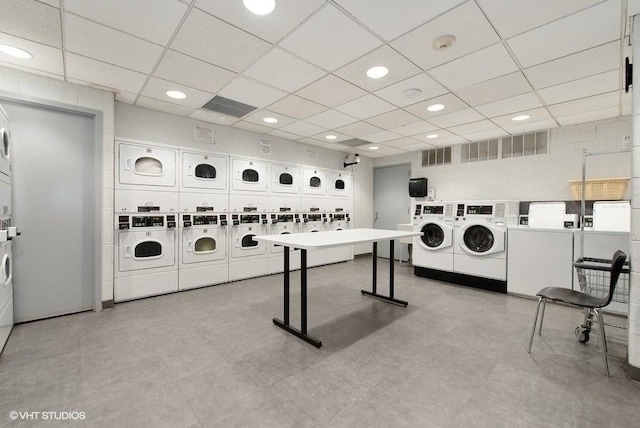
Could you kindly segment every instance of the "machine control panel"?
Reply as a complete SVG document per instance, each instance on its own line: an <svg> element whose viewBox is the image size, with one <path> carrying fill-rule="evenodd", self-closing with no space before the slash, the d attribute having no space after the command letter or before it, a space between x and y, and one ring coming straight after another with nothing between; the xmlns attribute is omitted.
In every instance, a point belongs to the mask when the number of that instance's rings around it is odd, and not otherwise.
<svg viewBox="0 0 640 428"><path fill-rule="evenodd" d="M323 214L317 213L318 214L313 213L315 214L307 214L305 219L306 221L304 222L311 221L322 221Z"/></svg>
<svg viewBox="0 0 640 428"><path fill-rule="evenodd" d="M468 205L467 207L466 214L469 215L492 215L493 213L493 206L491 205Z"/></svg>
<svg viewBox="0 0 640 428"><path fill-rule="evenodd" d="M334 221L343 221L347 219L348 218L348 214L344 213L333 213L335 214L330 214L332 223Z"/></svg>
<svg viewBox="0 0 640 428"><path fill-rule="evenodd" d="M463 217L465 214L465 205L463 204L457 204L456 215L456 217Z"/></svg>
<svg viewBox="0 0 640 428"><path fill-rule="evenodd" d="M164 226L164 216L131 216L131 225L133 228L146 227L160 227ZM123 229L121 220L124 218L127 219L127 226L128 224L128 216L120 216L119 224L119 228ZM129 229L128 225L125 229Z"/></svg>
<svg viewBox="0 0 640 428"><path fill-rule="evenodd" d="M444 214L444 206L442 205L428 205L423 207L423 214L442 215Z"/></svg>
<svg viewBox="0 0 640 428"><path fill-rule="evenodd" d="M192 226L191 215L186 214L188 215L182 215L182 222L183 228L188 228Z"/></svg>
<svg viewBox="0 0 640 428"><path fill-rule="evenodd" d="M238 226L240 224L239 215L235 214L233 214L232 217L232 225L234 226Z"/></svg>
<svg viewBox="0 0 640 428"><path fill-rule="evenodd" d="M138 206L138 212L149 212L160 211L160 207L158 206Z"/></svg>
<svg viewBox="0 0 640 428"><path fill-rule="evenodd" d="M278 215L277 216L277 222L292 223L294 222L294 215L292 214L280 214ZM298 221L299 223L299 219L298 217Z"/></svg>
<svg viewBox="0 0 640 428"><path fill-rule="evenodd" d="M218 216L216 215L194 215L193 218L193 224L196 225L217 225L218 223Z"/></svg>
<svg viewBox="0 0 640 428"><path fill-rule="evenodd" d="M253 207L249 206L251 207L243 207L243 212L257 212L257 207Z"/></svg>
<svg viewBox="0 0 640 428"><path fill-rule="evenodd" d="M261 218L261 222L263 225L267 225L268 223L267 214L261 214L260 217Z"/></svg>
<svg viewBox="0 0 640 428"><path fill-rule="evenodd" d="M167 215L167 228L175 228L177 224L176 221L176 216L174 215Z"/></svg>
<svg viewBox="0 0 640 428"><path fill-rule="evenodd" d="M214 207L204 206L199 206L201 207L196 207L196 212L210 212L214 211Z"/></svg>
<svg viewBox="0 0 640 428"><path fill-rule="evenodd" d="M528 215L520 215L519 218L519 226L526 227L528 227L529 223L529 219Z"/></svg>
<svg viewBox="0 0 640 428"><path fill-rule="evenodd" d="M320 210L320 208L316 207L311 207L310 210L310 212L319 212Z"/></svg>
<svg viewBox="0 0 640 428"><path fill-rule="evenodd" d="M291 210L291 208L289 207L280 207L279 210L279 212L290 212Z"/></svg>
<svg viewBox="0 0 640 428"><path fill-rule="evenodd" d="M295 214L295 223L300 223L300 216L299 214Z"/></svg>
<svg viewBox="0 0 640 428"><path fill-rule="evenodd" d="M420 204L416 204L416 207L414 212L414 216L420 216L422 209L422 205Z"/></svg>
<svg viewBox="0 0 640 428"><path fill-rule="evenodd" d="M221 225L222 227L227 226L228 222L227 221L227 215L223 214L219 216L220 227Z"/></svg>
<svg viewBox="0 0 640 428"><path fill-rule="evenodd" d="M260 223L260 215L258 214L243 214L245 215L240 215L240 223L243 224L247 224Z"/></svg>
<svg viewBox="0 0 640 428"><path fill-rule="evenodd" d="M584 228L593 228L593 216L586 216L585 214L584 219Z"/></svg>

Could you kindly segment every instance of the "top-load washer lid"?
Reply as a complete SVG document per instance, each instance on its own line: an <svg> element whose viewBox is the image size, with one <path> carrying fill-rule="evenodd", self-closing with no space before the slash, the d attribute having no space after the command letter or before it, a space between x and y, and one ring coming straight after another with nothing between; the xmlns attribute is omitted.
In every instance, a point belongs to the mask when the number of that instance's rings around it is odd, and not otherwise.
<svg viewBox="0 0 640 428"><path fill-rule="evenodd" d="M495 239L493 232L485 226L477 224L476 225L472 225L465 230L463 236L463 242L467 249L475 253L485 253L493 248Z"/></svg>

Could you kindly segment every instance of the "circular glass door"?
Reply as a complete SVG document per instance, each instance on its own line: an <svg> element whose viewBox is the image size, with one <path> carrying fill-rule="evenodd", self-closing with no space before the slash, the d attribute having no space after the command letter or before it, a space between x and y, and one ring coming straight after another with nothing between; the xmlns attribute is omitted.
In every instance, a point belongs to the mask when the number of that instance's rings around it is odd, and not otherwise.
<svg viewBox="0 0 640 428"><path fill-rule="evenodd" d="M478 253L483 253L491 249L494 244L494 236L490 229L481 225L472 225L464 231L463 240L465 245L470 251Z"/></svg>
<svg viewBox="0 0 640 428"><path fill-rule="evenodd" d="M429 248L436 248L442 245L444 241L445 237L445 233L441 226L434 223L428 223L421 228L422 235L420 237L421 241Z"/></svg>

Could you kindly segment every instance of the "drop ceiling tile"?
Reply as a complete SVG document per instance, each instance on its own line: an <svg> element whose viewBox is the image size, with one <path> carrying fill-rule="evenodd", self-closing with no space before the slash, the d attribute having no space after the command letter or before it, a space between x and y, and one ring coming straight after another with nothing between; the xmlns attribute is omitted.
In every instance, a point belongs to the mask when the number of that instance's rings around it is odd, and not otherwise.
<svg viewBox="0 0 640 428"><path fill-rule="evenodd" d="M333 144L352 139L353 137L333 131L327 131L329 132L325 132L312 136L312 138L316 139L316 140L325 142L331 144ZM337 138L333 140L329 140L325 138L328 135L332 135L336 137L338 137Z"/></svg>
<svg viewBox="0 0 640 428"><path fill-rule="evenodd" d="M567 116L559 117L557 119L561 126L565 126L582 123L614 117L619 116L619 107L610 107L597 110Z"/></svg>
<svg viewBox="0 0 640 428"><path fill-rule="evenodd" d="M457 111L449 114L435 117L428 120L435 125L443 128L448 127L479 121L484 119L484 117L473 109L468 108L466 109Z"/></svg>
<svg viewBox="0 0 640 428"><path fill-rule="evenodd" d="M254 123L262 126L274 129L278 129L293 123L297 122L297 119L293 118L277 113L267 110L261 110L256 112L252 113L247 116L243 117L243 121ZM266 123L263 119L268 117L274 118L279 121L275 123Z"/></svg>
<svg viewBox="0 0 640 428"><path fill-rule="evenodd" d="M299 135L286 132L279 130L274 130L268 133L270 135L288 140L294 141L302 137Z"/></svg>
<svg viewBox="0 0 640 428"><path fill-rule="evenodd" d="M423 142L430 144L435 145L441 144L443 140L447 140L451 138L457 137L456 135L444 129L438 129L426 134L421 134L413 136L412 138L417 140ZM439 135L435 138L427 138L427 135ZM464 138L461 139L464 140Z"/></svg>
<svg viewBox="0 0 640 428"><path fill-rule="evenodd" d="M551 120L552 118L547 109L543 108L538 108L536 109L526 110L515 113L502 116L495 117L491 119L493 122L504 129L511 127L524 125L536 122ZM524 121L513 121L512 118L517 115L528 115L532 117Z"/></svg>
<svg viewBox="0 0 640 428"><path fill-rule="evenodd" d="M416 116L401 109L397 109L383 114L366 119L367 122L379 127L386 129L395 128L414 123L419 119Z"/></svg>
<svg viewBox="0 0 640 428"><path fill-rule="evenodd" d="M402 147L400 149L407 152L413 152L425 150L430 150L436 148L437 146L425 143L419 143L411 145Z"/></svg>
<svg viewBox="0 0 640 428"><path fill-rule="evenodd" d="M59 9L60 7L60 0L38 0L42 3L44 3L57 8Z"/></svg>
<svg viewBox="0 0 640 428"><path fill-rule="evenodd" d="M328 143L311 138L302 138L296 141L300 143L311 145L313 146L336 151L341 151L349 147L340 144Z"/></svg>
<svg viewBox="0 0 640 428"><path fill-rule="evenodd" d="M507 131L500 128L496 128L498 129L484 131L470 134L463 135L466 139L472 142L475 142L484 140L493 139L505 136L509 134Z"/></svg>
<svg viewBox="0 0 640 428"><path fill-rule="evenodd" d="M499 37L476 4L472 1L465 3L412 31L390 43L395 49L422 68L429 69L460 57L493 44L499 41ZM456 39L455 43L449 48L445 50L435 50L432 46L434 40L443 35L454 35Z"/></svg>
<svg viewBox="0 0 640 428"><path fill-rule="evenodd" d="M332 108L349 101L365 95L366 91L333 75L327 75L321 79L296 92L296 94L302 97Z"/></svg>
<svg viewBox="0 0 640 428"><path fill-rule="evenodd" d="M66 59L67 63L67 77L77 79L122 91L137 94L141 89L147 78L146 74L136 72L70 53L67 53Z"/></svg>
<svg viewBox="0 0 640 428"><path fill-rule="evenodd" d="M525 68L619 39L621 31L620 0L611 0L509 39L507 42L521 65Z"/></svg>
<svg viewBox="0 0 640 428"><path fill-rule="evenodd" d="M463 143L465 143L469 142L469 141L462 137L458 136L450 136L452 137L444 138L440 139L430 140L430 144L432 144L436 146L437 147L445 147Z"/></svg>
<svg viewBox="0 0 640 428"><path fill-rule="evenodd" d="M39 70L58 75L64 75L63 60L63 54L62 50L38 43L6 34L0 32L0 44L7 44L24 50L32 54L34 58L28 59L20 59L0 52L0 61L10 64L29 68Z"/></svg>
<svg viewBox="0 0 640 428"><path fill-rule="evenodd" d="M307 122L301 121L297 122L281 128L283 131L307 137L313 135L318 134L327 130L327 129Z"/></svg>
<svg viewBox="0 0 640 428"><path fill-rule="evenodd" d="M194 110L193 108L174 104L141 96L137 99L136 105L150 109L164 112L184 116L189 116Z"/></svg>
<svg viewBox="0 0 640 428"><path fill-rule="evenodd" d="M3 33L8 34L35 42L58 48L62 48L61 23L60 16L60 10L54 7L32 0L0 0L0 28Z"/></svg>
<svg viewBox="0 0 640 428"><path fill-rule="evenodd" d="M189 6L172 0L147 0L125 1L83 0L65 0L64 4L65 10L116 29L161 45L166 45L177 28Z"/></svg>
<svg viewBox="0 0 640 428"><path fill-rule="evenodd" d="M146 83L140 94L149 98L153 98L157 100L169 102L173 104L181 105L194 108L193 109L201 107L213 97L213 94L188 87L183 85L152 77ZM184 93L188 96L183 99L171 99L165 94L169 90L176 90Z"/></svg>
<svg viewBox="0 0 640 428"><path fill-rule="evenodd" d="M247 10L240 1L198 0L195 6L267 41L275 43L296 27L315 11L324 4L325 0L278 0L276 9L270 14L265 16L255 15Z"/></svg>
<svg viewBox="0 0 640 428"><path fill-rule="evenodd" d="M604 0L564 0L559 2L556 0L540 0L533 2L529 0L511 0L507 2L500 0L476 0L494 26L504 39L545 24L574 13L578 11L602 2Z"/></svg>
<svg viewBox="0 0 640 428"><path fill-rule="evenodd" d="M412 123L391 129L391 131L401 135L408 136L413 136L418 134L427 133L436 129L438 129L438 127L428 122L424 121L420 121Z"/></svg>
<svg viewBox="0 0 640 428"><path fill-rule="evenodd" d="M543 131L549 129L557 128L558 126L555 120L548 119L535 122L517 125L507 126L503 127L503 129L513 135L521 134L531 132Z"/></svg>
<svg viewBox="0 0 640 428"><path fill-rule="evenodd" d="M356 149L361 151L357 152L362 155L363 154L369 157L379 157L396 154L403 153L404 151L397 148L384 146L383 144L372 143L354 147ZM379 148L371 151L370 147L377 147Z"/></svg>
<svg viewBox="0 0 640 428"><path fill-rule="evenodd" d="M372 125L365 122L355 122L357 123L347 125L336 129L338 132L358 138L363 136L373 134L384 130Z"/></svg>
<svg viewBox="0 0 640 428"><path fill-rule="evenodd" d="M405 107L404 110L406 110L418 117L422 119L426 119L428 120L432 118L448 114L461 110L467 109L468 105L451 93L448 93L437 97ZM427 110L427 107L435 104L442 104L446 107L444 109L436 112L431 112Z"/></svg>
<svg viewBox="0 0 640 428"><path fill-rule="evenodd" d="M381 45L379 40L332 5L330 4L313 16L281 42L279 45L312 63L331 72Z"/></svg>
<svg viewBox="0 0 640 428"><path fill-rule="evenodd" d="M155 76L164 79L205 91L215 93L232 80L237 74L219 67L172 50L168 49L154 73Z"/></svg>
<svg viewBox="0 0 640 428"><path fill-rule="evenodd" d="M426 73L422 73L387 87L377 91L373 94L379 97L398 106L403 107L412 104L449 92ZM412 96L406 96L403 92L410 89L417 89L421 92Z"/></svg>
<svg viewBox="0 0 640 428"><path fill-rule="evenodd" d="M570 55L526 69L523 71L534 88L543 88L567 82L581 78L611 70L619 69L620 65L620 41L615 41L610 43Z"/></svg>
<svg viewBox="0 0 640 428"><path fill-rule="evenodd" d="M345 9L357 19L386 40L389 41L424 23L429 21L463 2L465 0L441 0L437 1L409 0L390 2L386 0L337 0L336 3Z"/></svg>
<svg viewBox="0 0 640 428"><path fill-rule="evenodd" d="M456 126L448 128L449 131L458 135L468 138L468 135L488 131L495 131L499 127L492 122L488 120L480 120L480 121L468 123L463 125Z"/></svg>
<svg viewBox="0 0 640 428"><path fill-rule="evenodd" d="M450 89L454 90L465 87L519 70L517 66L514 62L510 55L501 43L496 44L483 49L435 68L429 70L429 74L439 82Z"/></svg>
<svg viewBox="0 0 640 428"><path fill-rule="evenodd" d="M383 131L373 134L367 135L360 137L362 139L366 141L377 143L381 143L387 141L399 139L400 135L394 133L389 131Z"/></svg>
<svg viewBox="0 0 640 428"><path fill-rule="evenodd" d="M67 52L71 52L133 70L148 73L153 69L163 50L160 46L154 44L89 21L66 12L65 17L65 42Z"/></svg>
<svg viewBox="0 0 640 428"><path fill-rule="evenodd" d="M499 100L512 97L532 91L532 88L525 78L521 71L512 73L453 91L457 96L471 106L475 106L485 104Z"/></svg>
<svg viewBox="0 0 640 428"><path fill-rule="evenodd" d="M389 103L378 98L370 94L336 107L336 110L360 119L365 119L374 116L396 109L396 107Z"/></svg>
<svg viewBox="0 0 640 428"><path fill-rule="evenodd" d="M384 142L385 146L394 147L403 149L404 147L414 145L419 143L419 141L415 139L408 137L404 137L393 140L391 140Z"/></svg>
<svg viewBox="0 0 640 428"><path fill-rule="evenodd" d="M267 134L274 130L271 128L242 120L237 122L232 127L237 128L252 132L259 134Z"/></svg>
<svg viewBox="0 0 640 428"><path fill-rule="evenodd" d="M292 117L299 119L303 119L326 110L325 106L316 103L294 95L290 95L269 106L270 110Z"/></svg>
<svg viewBox="0 0 640 428"><path fill-rule="evenodd" d="M332 129L340 127L348 124L353 123L359 121L357 119L335 110L326 110L326 111L310 117L305 120L309 122L323 127L328 129Z"/></svg>
<svg viewBox="0 0 640 428"><path fill-rule="evenodd" d="M286 91L293 92L324 76L326 73L318 68L288 53L281 49L275 48L268 53L248 68L243 74Z"/></svg>
<svg viewBox="0 0 640 428"><path fill-rule="evenodd" d="M199 109L190 114L191 118L207 122L229 126L238 121L238 119L234 117L216 113L205 110Z"/></svg>
<svg viewBox="0 0 640 428"><path fill-rule="evenodd" d="M589 97L557 104L549 106L548 109L554 117L564 117L613 107L617 107L619 103L620 97L619 91L615 91L604 94Z"/></svg>
<svg viewBox="0 0 640 428"><path fill-rule="evenodd" d="M218 95L256 107L261 108L266 106L284 97L287 93L282 91L242 77L238 77L228 84L224 89L220 91Z"/></svg>
<svg viewBox="0 0 640 428"><path fill-rule="evenodd" d="M422 70L387 45L383 46L369 53L334 72L334 74L360 87L369 91L374 91L398 82L409 77L419 74ZM383 77L375 79L369 78L366 74L367 70L375 66L383 66L387 67L389 71L387 75Z"/></svg>
<svg viewBox="0 0 640 428"><path fill-rule="evenodd" d="M533 109L538 107L542 107L542 104L537 96L532 92L531 92L509 98L478 106L475 107L475 110L489 118L504 115L521 111Z"/></svg>
<svg viewBox="0 0 640 428"><path fill-rule="evenodd" d="M554 104L617 90L620 90L620 74L619 70L613 70L611 71L562 84L539 90L538 92L546 104Z"/></svg>
<svg viewBox="0 0 640 428"><path fill-rule="evenodd" d="M121 91L115 94L115 100L118 101L129 104L134 104L137 97L137 94L132 93L128 92Z"/></svg>
<svg viewBox="0 0 640 428"><path fill-rule="evenodd" d="M267 52L273 46L262 40L201 11L193 8L172 43L170 48L235 72L241 72Z"/></svg>

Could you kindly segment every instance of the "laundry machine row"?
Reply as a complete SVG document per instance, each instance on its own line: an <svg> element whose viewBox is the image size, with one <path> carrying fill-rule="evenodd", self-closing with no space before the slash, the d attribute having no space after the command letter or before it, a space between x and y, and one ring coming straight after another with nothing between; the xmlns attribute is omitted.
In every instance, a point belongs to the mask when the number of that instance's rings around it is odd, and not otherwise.
<svg viewBox="0 0 640 428"><path fill-rule="evenodd" d="M17 229L13 223L12 214L12 195L10 154L11 142L10 120L0 105L0 351L1 353L12 330L14 322L13 311L12 239L18 235Z"/></svg>

